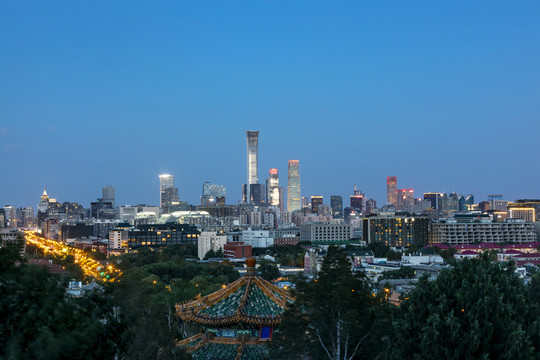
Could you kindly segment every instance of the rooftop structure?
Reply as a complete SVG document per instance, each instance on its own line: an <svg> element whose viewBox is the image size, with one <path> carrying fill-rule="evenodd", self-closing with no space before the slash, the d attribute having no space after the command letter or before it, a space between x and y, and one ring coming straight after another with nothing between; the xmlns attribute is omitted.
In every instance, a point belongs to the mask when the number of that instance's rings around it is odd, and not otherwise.
<svg viewBox="0 0 540 360"><path fill-rule="evenodd" d="M250 257L247 261L247 271L246 275L218 291L204 297L199 297L190 302L176 305L176 315L184 321L197 323L205 326L202 332L179 342L177 346L184 346L194 359L257 359L269 356L264 344L271 339L273 329L281 323L282 315L286 308L294 299L288 292L275 286L259 277L255 270L256 260Z"/></svg>

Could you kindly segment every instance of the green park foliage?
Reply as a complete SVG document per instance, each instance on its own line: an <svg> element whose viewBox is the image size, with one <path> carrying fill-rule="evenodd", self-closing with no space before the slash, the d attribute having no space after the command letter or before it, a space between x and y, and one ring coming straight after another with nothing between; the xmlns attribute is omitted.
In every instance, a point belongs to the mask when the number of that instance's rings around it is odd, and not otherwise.
<svg viewBox="0 0 540 360"><path fill-rule="evenodd" d="M539 324L540 320L539 305L539 278L534 276L530 285L525 285L523 281L514 274L514 265L494 262L489 253L479 259L466 259L455 263L451 269L445 270L433 281L421 278L416 288L408 294L395 316L392 337L387 355L387 359L540 359Z"/></svg>
<svg viewBox="0 0 540 360"><path fill-rule="evenodd" d="M270 348L271 359L540 359L540 272L535 273L528 284L515 275L513 265L495 262L491 253L479 258L454 262L435 279L420 278L415 289L404 295L400 306L390 305L384 292L372 294L372 285L361 273L351 272L351 262L344 251L331 245L315 280L297 279L295 292L296 300L285 313L281 326L275 329ZM239 274L228 263L196 262L196 247L175 245L159 250L145 249L108 259L124 273L117 282L103 284L105 290L76 299L66 296L66 279L51 275L37 266L27 265L14 248L0 248L0 359L189 359L190 355L176 346L176 342L199 331L198 325L182 323L175 315L175 304L214 292L238 278ZM303 251L301 245L287 248L268 249L269 255L291 259L299 258ZM280 276L274 263L262 260L259 269L262 276L270 280ZM411 276L410 269L387 273L385 278L407 278ZM388 253L388 248L371 248L378 257ZM62 262L76 273L76 266L67 259L53 259Z"/></svg>
<svg viewBox="0 0 540 360"><path fill-rule="evenodd" d="M316 280L308 282L299 280L296 285L296 302L285 312L282 324L274 334L271 351L271 359L301 359L305 357L315 359L325 359L373 358L380 352L383 335L382 331L389 328L391 309L383 299L371 294L369 281L363 275L351 272L351 263L345 252L331 245L323 262L322 268Z"/></svg>
<svg viewBox="0 0 540 360"><path fill-rule="evenodd" d="M113 300L110 296L99 294L91 294L82 298L73 298L66 296L66 281L58 277L50 275L43 269L36 266L25 264L23 259L19 257L17 249L10 247L0 248L0 320L0 358L5 359L114 359L115 355L124 351L128 347L125 339L126 325L120 315L116 313Z"/></svg>

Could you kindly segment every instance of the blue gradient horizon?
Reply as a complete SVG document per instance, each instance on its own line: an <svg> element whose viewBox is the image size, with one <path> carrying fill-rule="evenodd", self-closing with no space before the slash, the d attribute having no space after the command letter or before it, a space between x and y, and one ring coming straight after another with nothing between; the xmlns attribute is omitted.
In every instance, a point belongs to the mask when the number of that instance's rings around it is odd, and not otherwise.
<svg viewBox="0 0 540 360"><path fill-rule="evenodd" d="M302 196L323 195L327 205L332 194L342 195L346 206L354 184L380 205L386 201L386 176L398 176L398 188L414 188L416 197L429 190L473 194L478 202L491 193L504 194L505 199L540 198L537 181L540 175L538 137L540 130L540 5L537 1L419 2L285 1L194 2L90 1L7 1L0 4L0 151L2 158L0 205L36 206L45 184L49 195L61 201L77 201L86 206L101 195L101 188L107 184L116 187L117 204L159 203L159 173L174 173L181 199L198 205L204 181L227 185L228 203L235 204L241 197L241 185L247 181L245 130L259 130L259 182L263 184L270 168L279 168L280 184L287 187L287 160L299 158Z"/></svg>

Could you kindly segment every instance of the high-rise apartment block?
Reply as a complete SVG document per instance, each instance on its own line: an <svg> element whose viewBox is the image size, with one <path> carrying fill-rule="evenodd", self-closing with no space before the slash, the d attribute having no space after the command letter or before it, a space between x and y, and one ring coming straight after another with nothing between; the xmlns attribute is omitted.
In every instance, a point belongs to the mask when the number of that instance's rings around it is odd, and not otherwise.
<svg viewBox="0 0 540 360"><path fill-rule="evenodd" d="M390 204L395 205L393 206L397 207L397 177L395 176L389 176L391 177L387 177L387 203Z"/></svg>
<svg viewBox="0 0 540 360"><path fill-rule="evenodd" d="M299 160L289 160L288 165L288 178L287 201L287 208L290 213L297 211L301 209L301 192L300 181L299 164Z"/></svg>

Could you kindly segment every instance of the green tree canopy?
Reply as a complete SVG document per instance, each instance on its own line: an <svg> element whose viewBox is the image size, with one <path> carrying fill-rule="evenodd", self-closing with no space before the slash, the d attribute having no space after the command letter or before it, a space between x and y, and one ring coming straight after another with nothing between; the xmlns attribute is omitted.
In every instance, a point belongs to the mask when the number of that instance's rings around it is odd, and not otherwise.
<svg viewBox="0 0 540 360"><path fill-rule="evenodd" d="M280 273L278 268L276 264L268 260L261 260L260 262L259 260L259 265L258 269L263 279L270 281L274 280L280 277Z"/></svg>
<svg viewBox="0 0 540 360"><path fill-rule="evenodd" d="M364 276L351 272L351 264L345 252L331 245L325 258L318 278L310 282L301 281L297 283L296 302L285 312L282 324L275 333L272 348L272 358L281 359L299 359L305 356L315 359L356 359L361 353L363 357L372 357L378 351L381 331L385 317L379 310L381 306L381 300L372 296L368 282Z"/></svg>
<svg viewBox="0 0 540 360"><path fill-rule="evenodd" d="M48 274L44 269L31 265L26 265L14 247L0 248L0 332L0 358L15 359L114 359L116 355L122 352L126 346L124 335L126 327L114 310L114 304L108 296L98 294L88 295L80 299L71 298L66 295L66 284L58 277Z"/></svg>
<svg viewBox="0 0 540 360"><path fill-rule="evenodd" d="M394 331L388 358L397 359L532 359L540 349L537 338L533 338L533 330L538 329L539 314L531 305L534 291L527 289L522 280L516 276L512 265L491 261L489 254L478 259L466 259L455 263L453 268L445 270L434 280L430 281L425 277L420 280L416 288L408 294L408 299L403 301L394 323Z"/></svg>

